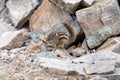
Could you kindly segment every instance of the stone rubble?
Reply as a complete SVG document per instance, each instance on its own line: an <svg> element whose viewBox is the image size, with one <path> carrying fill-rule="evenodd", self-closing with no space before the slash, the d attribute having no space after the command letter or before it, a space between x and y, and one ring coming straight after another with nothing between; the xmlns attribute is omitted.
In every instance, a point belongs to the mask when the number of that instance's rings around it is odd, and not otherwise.
<svg viewBox="0 0 120 80"><path fill-rule="evenodd" d="M120 0L0 0L0 80L120 80L120 31L119 26L120 8L120 4L118 4ZM51 41L56 45L58 45L61 43L55 43L55 39L60 41L61 37L59 39L58 33L62 33L62 38L69 39L69 43L68 47L56 47L49 42L48 38L51 33L55 33L51 36L58 36L58 39L55 37L51 37ZM70 29L66 29L66 27L62 24L64 23L68 24ZM74 36L74 41L72 41L72 32ZM64 40L60 42L65 43Z"/></svg>

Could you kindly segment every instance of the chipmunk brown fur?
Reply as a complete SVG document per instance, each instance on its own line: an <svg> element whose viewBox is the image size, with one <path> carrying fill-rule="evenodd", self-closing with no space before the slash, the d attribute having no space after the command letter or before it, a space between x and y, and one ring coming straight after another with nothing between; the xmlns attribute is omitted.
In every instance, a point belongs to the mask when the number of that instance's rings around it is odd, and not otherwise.
<svg viewBox="0 0 120 80"><path fill-rule="evenodd" d="M74 42L75 38L75 35L73 30L71 26L66 23L62 23L64 27L65 27L69 34L69 35L68 37L67 33L63 32L53 33L50 34L47 40L51 43L55 45L57 47L63 48L67 48L70 43Z"/></svg>

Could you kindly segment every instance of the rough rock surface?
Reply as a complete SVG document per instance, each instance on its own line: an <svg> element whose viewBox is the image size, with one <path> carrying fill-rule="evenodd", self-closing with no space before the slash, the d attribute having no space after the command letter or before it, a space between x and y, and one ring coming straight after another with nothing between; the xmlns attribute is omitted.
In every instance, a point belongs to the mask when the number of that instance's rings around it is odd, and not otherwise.
<svg viewBox="0 0 120 80"><path fill-rule="evenodd" d="M65 12L62 10L58 8L47 0L44 0L40 6L38 8L33 14L30 19L30 30L32 31L40 29L41 30L44 32L46 32L48 34L55 31L57 32L58 31L65 31L66 33L66 30L61 23L64 22L68 23L73 29L75 34L78 34L80 31L81 30L79 24L78 25L77 21L73 21L72 17L66 12ZM48 14L45 14L46 13Z"/></svg>
<svg viewBox="0 0 120 80"><path fill-rule="evenodd" d="M120 34L120 10L117 0L100 0L102 1L98 1L92 6L88 8L83 9L76 12L77 19L82 28L85 33L87 39L87 43L89 47L90 48L94 48L98 46L102 43L108 38L111 36Z"/></svg>
<svg viewBox="0 0 120 80"><path fill-rule="evenodd" d="M81 4L83 5L81 6L87 7L92 6L92 5L94 1L95 0L83 0Z"/></svg>
<svg viewBox="0 0 120 80"><path fill-rule="evenodd" d="M86 54L86 51L84 49L80 48L76 48L71 51L72 56L77 57L79 57Z"/></svg>
<svg viewBox="0 0 120 80"><path fill-rule="evenodd" d="M98 76L96 76L90 79L88 80L108 80L108 79Z"/></svg>
<svg viewBox="0 0 120 80"><path fill-rule="evenodd" d="M70 13L70 14L74 14L76 10L80 4L81 0L58 0L60 1L56 0L48 0L57 6L58 7Z"/></svg>
<svg viewBox="0 0 120 80"><path fill-rule="evenodd" d="M15 27L20 27L18 28L22 27L23 24L27 21L28 21L29 17L35 8L40 4L41 0L16 0L18 1L14 0L9 0L8 2L7 0L6 7L8 8L11 20L12 20L12 24L13 23Z"/></svg>
<svg viewBox="0 0 120 80"><path fill-rule="evenodd" d="M17 29L13 28L15 27L10 24L12 23L7 23L2 19L0 19L0 36L5 32L9 31L13 31Z"/></svg>
<svg viewBox="0 0 120 80"><path fill-rule="evenodd" d="M44 67L44 69L48 71L50 73L55 73L61 75L81 75L85 74L84 70L83 69L83 65L81 64L77 64L71 63L69 59L62 59L64 60L58 59L52 59L42 58L40 59L43 63L42 62L41 66Z"/></svg>
<svg viewBox="0 0 120 80"><path fill-rule="evenodd" d="M0 14L1 12L5 7L5 4L6 0L0 0Z"/></svg>
<svg viewBox="0 0 120 80"><path fill-rule="evenodd" d="M99 73L97 74L102 73L108 73L114 71L117 58L115 55L115 53L108 51L107 51L100 53L96 53L88 55L85 55L77 59L73 60L74 63L84 63L84 69L87 74Z"/></svg>
<svg viewBox="0 0 120 80"><path fill-rule="evenodd" d="M28 35L26 31L25 33L25 30L22 30L18 31L14 31L8 32L4 32L0 38L0 49L11 49L22 46L27 39L28 39Z"/></svg>
<svg viewBox="0 0 120 80"><path fill-rule="evenodd" d="M76 20L76 16L73 14L71 15L63 9L61 9L49 2L50 0L6 0L7 3L7 8L10 3L15 4L13 5L12 5L7 9L5 4L0 4L0 9L1 9L1 5L4 7L0 13L0 80L120 80L120 40L119 35L115 32L119 32L119 26L115 26L120 22L116 22L119 21L119 11L117 3L118 0L95 0L94 4L91 7L87 8L80 6L82 11L81 16L83 16L85 9L89 12L91 12L87 16L83 17L86 18L86 23L84 19L81 19L85 25L89 25L89 22L91 26L87 28L85 26L86 31L86 33L84 29L83 30L86 34L90 34L89 30L90 31L94 33L94 30L101 29L102 27L101 33L105 32L107 30L106 35L108 35L107 33L118 35L112 38L108 39L104 44L97 49L98 48L92 49L92 50L88 48L87 43L88 37L86 38L83 34L81 29L81 31L78 38L81 40L71 44L71 46L67 49L52 46L46 38L48 38L47 37L46 33L50 33L56 31L60 32L65 30L66 31L61 23L64 22L70 25L74 31L75 35L80 31L80 27L77 22ZM28 32L29 24L30 23L27 23L23 26L22 26L27 19L21 24L18 19L18 23L20 23L22 28L23 27L28 27L24 29L26 30L17 30L9 19L9 17L11 18L13 14L17 17L17 19L25 16L29 14L26 12L30 6L33 11L33 7L36 7L39 4L33 4L37 2L37 1L41 3L41 1L43 1L42 5L40 5L38 9L36 8L35 8L36 10L34 14L33 12L34 18L33 15L30 19L34 26L30 27L32 32ZM72 2L73 3L77 1L82 1L80 0L56 0L57 1L64 1L66 6L70 6L71 5L67 5ZM100 37L97 35L98 40L102 40L101 36L104 37L103 33ZM70 8L75 8L79 5L76 4L75 6L71 6ZM94 27L93 23L97 25L97 29L96 27ZM111 26L106 29L105 25L106 26ZM83 0L86 1L94 1L92 0ZM53 37L51 40L54 42ZM5 0L0 1L0 3ZM29 2L33 2L34 3L29 3ZM55 1L55 0L51 0L51 1ZM21 9L22 11L23 13L21 13ZM57 40L56 37L54 39ZM21 7L22 9L18 8ZM20 15L23 14L24 16ZM83 24L79 24L82 25L83 27ZM93 40L94 42L94 39L90 39ZM82 3L79 4L82 5ZM26 13L24 13L25 10Z"/></svg>
<svg viewBox="0 0 120 80"><path fill-rule="evenodd" d="M107 51L108 50L112 51L116 53L119 53L120 55L120 37L116 37L114 38L110 38L102 45L97 49L98 52Z"/></svg>

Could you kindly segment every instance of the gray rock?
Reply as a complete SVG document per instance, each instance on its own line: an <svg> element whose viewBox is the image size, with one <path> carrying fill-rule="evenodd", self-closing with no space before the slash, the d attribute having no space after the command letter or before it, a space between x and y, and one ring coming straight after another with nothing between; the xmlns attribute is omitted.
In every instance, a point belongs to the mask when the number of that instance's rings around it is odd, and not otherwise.
<svg viewBox="0 0 120 80"><path fill-rule="evenodd" d="M97 52L101 52L106 51L108 50L113 52L118 53L120 54L120 37L113 37L115 38L110 38L105 42L103 42L105 43L101 45L97 50Z"/></svg>
<svg viewBox="0 0 120 80"><path fill-rule="evenodd" d="M13 26L20 27L18 28L22 27L22 26L29 18L31 14L38 5L40 4L41 0L9 0L8 2L7 0L6 7L8 8L10 16L11 19L13 24L15 25Z"/></svg>
<svg viewBox="0 0 120 80"><path fill-rule="evenodd" d="M116 54L117 56L117 54L110 51L105 51L107 52L97 53L92 54L88 55L85 55L77 59L73 60L73 62L78 63L84 63L84 67L85 71L87 74L100 73L106 73L113 72L115 68L116 60L118 63L119 58L117 58Z"/></svg>
<svg viewBox="0 0 120 80"><path fill-rule="evenodd" d="M42 66L44 70L49 73L51 74L55 73L53 74L64 75L64 76L67 75L84 75L85 73L83 69L83 65L81 64L77 64L71 63L69 59L53 59L49 58L51 59L45 58L40 58L41 63L42 61L41 68Z"/></svg>
<svg viewBox="0 0 120 80"><path fill-rule="evenodd" d="M10 23L6 23L3 19L0 19L0 37L4 32L11 31L15 31L16 30Z"/></svg>
<svg viewBox="0 0 120 80"><path fill-rule="evenodd" d="M76 10L80 4L81 0L48 0L54 4L58 7L70 13L70 14L74 14Z"/></svg>
<svg viewBox="0 0 120 80"><path fill-rule="evenodd" d="M76 48L71 51L71 52L74 57L78 57L83 55L87 53L86 52L84 49L80 48Z"/></svg>
<svg viewBox="0 0 120 80"><path fill-rule="evenodd" d="M6 0L0 0L0 12L5 8L5 4Z"/></svg>
<svg viewBox="0 0 120 80"><path fill-rule="evenodd" d="M120 10L117 0L99 0L99 1L93 4L94 5L88 8L83 9L76 12L77 19L82 28L85 33L87 39L87 43L89 47L90 48L94 48L102 44L105 40L114 35L116 35L120 34Z"/></svg>
<svg viewBox="0 0 120 80"><path fill-rule="evenodd" d="M87 7L92 6L93 2L95 1L93 0L82 0L81 4L83 7Z"/></svg>
<svg viewBox="0 0 120 80"><path fill-rule="evenodd" d="M119 80L120 78L120 68L116 68L113 73L113 74L101 75L103 77L108 79L109 80Z"/></svg>
<svg viewBox="0 0 120 80"><path fill-rule="evenodd" d="M88 80L108 80L108 79L98 76L96 76L90 79Z"/></svg>
<svg viewBox="0 0 120 80"><path fill-rule="evenodd" d="M41 51L41 52L37 54L38 57L49 58L57 58L57 57L54 52Z"/></svg>
<svg viewBox="0 0 120 80"><path fill-rule="evenodd" d="M28 39L28 35L26 31L27 30L21 30L17 31L5 32L4 32L2 36L0 38L0 49L11 49L22 46L27 39Z"/></svg>
<svg viewBox="0 0 120 80"><path fill-rule="evenodd" d="M43 32L39 30L35 30L35 31L29 33L30 38L35 42L37 43L40 42L41 35L42 36L44 36L44 33Z"/></svg>

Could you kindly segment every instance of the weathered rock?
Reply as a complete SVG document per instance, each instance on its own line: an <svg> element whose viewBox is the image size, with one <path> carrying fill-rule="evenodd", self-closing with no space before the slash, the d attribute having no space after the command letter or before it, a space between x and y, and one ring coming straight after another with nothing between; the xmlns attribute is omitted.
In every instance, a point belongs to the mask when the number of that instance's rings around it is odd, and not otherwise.
<svg viewBox="0 0 120 80"><path fill-rule="evenodd" d="M5 7L5 4L6 0L0 0L0 14L1 12Z"/></svg>
<svg viewBox="0 0 120 80"><path fill-rule="evenodd" d="M88 48L86 39L85 38L83 42L80 47L81 48L83 49L87 52L85 53L90 53L90 50Z"/></svg>
<svg viewBox="0 0 120 80"><path fill-rule="evenodd" d="M41 51L39 54L38 52L36 56L42 58L57 58L57 57L54 52L54 51L49 52L45 51Z"/></svg>
<svg viewBox="0 0 120 80"><path fill-rule="evenodd" d="M8 9L6 8L5 8L1 11L0 15L0 19L4 19L2 20L7 23L11 23L12 25L12 22L10 18Z"/></svg>
<svg viewBox="0 0 120 80"><path fill-rule="evenodd" d="M37 43L43 40L45 41L44 37L45 39L45 36L43 32L39 30L35 30L35 31L29 33L29 35L32 40Z"/></svg>
<svg viewBox="0 0 120 80"><path fill-rule="evenodd" d="M117 58L115 55L117 55L115 53L108 51L101 53L96 53L88 55L85 55L77 59L73 60L74 63L84 63L84 69L87 74L100 73L106 73L113 72L114 71Z"/></svg>
<svg viewBox="0 0 120 80"><path fill-rule="evenodd" d="M26 30L18 30L18 31L4 32L0 38L0 49L11 49L22 46L24 43L28 38L28 34L27 34Z"/></svg>
<svg viewBox="0 0 120 80"><path fill-rule="evenodd" d="M66 51L68 50L62 49L57 49L56 51L55 49L55 54L59 57L70 57L70 54Z"/></svg>
<svg viewBox="0 0 120 80"><path fill-rule="evenodd" d="M17 30L9 23L6 23L3 19L0 19L0 37L4 32L11 31Z"/></svg>
<svg viewBox="0 0 120 80"><path fill-rule="evenodd" d="M114 38L110 38L101 46L97 49L97 52L101 52L109 50L110 51L112 51L116 53L120 53L120 37L116 37Z"/></svg>
<svg viewBox="0 0 120 80"><path fill-rule="evenodd" d="M63 76L68 75L81 75L85 74L84 70L83 69L83 65L81 64L77 64L71 63L69 59L65 60L67 59L61 59L63 60L59 59L54 59L48 58L50 59L46 58L40 58L41 63L42 61L41 67L45 68L43 69L47 71L45 72L51 73L49 74L56 73L54 74L65 75Z"/></svg>
<svg viewBox="0 0 120 80"><path fill-rule="evenodd" d="M119 53L120 55L120 44L116 45L114 49L112 51L116 53Z"/></svg>
<svg viewBox="0 0 120 80"><path fill-rule="evenodd" d="M96 61L92 63L87 63L84 68L87 74L92 74L97 73L101 74L99 73L112 73L110 72L114 71L115 65L115 60L102 60L100 61ZM102 67L101 68L101 66L102 66Z"/></svg>
<svg viewBox="0 0 120 80"><path fill-rule="evenodd" d="M81 1L82 0L48 0L60 8L70 13L70 14L74 14L79 5Z"/></svg>
<svg viewBox="0 0 120 80"><path fill-rule="evenodd" d="M40 6L38 8L33 14L30 19L30 30L32 31L36 30L40 30L44 32L46 33L44 34L50 34L52 32L58 32L62 31L63 32L67 32L65 28L61 23L65 22L69 24L73 29L74 33L77 34L79 33L81 29L78 23L76 22L78 21L74 21L70 15L66 12L65 12L62 10L58 8L47 0L44 0Z"/></svg>
<svg viewBox="0 0 120 80"><path fill-rule="evenodd" d="M120 34L120 11L119 6L117 0L100 0L98 1L92 6L88 8L83 9L76 12L77 19L82 28L85 33L87 39L87 43L89 47L90 48L94 48L100 45L108 38L111 36L115 35Z"/></svg>
<svg viewBox="0 0 120 80"><path fill-rule="evenodd" d="M100 80L98 79L103 80L101 79L105 80L103 79L107 80L105 79L110 80L119 80L120 78L120 68L115 68L114 72L112 74L108 74L98 75L88 75L87 77L89 78L90 76L90 80L92 79L95 80Z"/></svg>
<svg viewBox="0 0 120 80"><path fill-rule="evenodd" d="M107 78L109 80L119 80L120 78L120 68L116 68L113 73L113 74L101 75L103 77Z"/></svg>
<svg viewBox="0 0 120 80"><path fill-rule="evenodd" d="M98 76L96 76L90 79L88 80L107 80L109 79Z"/></svg>
<svg viewBox="0 0 120 80"><path fill-rule="evenodd" d="M76 48L72 50L71 53L74 57L79 57L87 53L86 52L84 49L80 48Z"/></svg>
<svg viewBox="0 0 120 80"><path fill-rule="evenodd" d="M8 8L11 20L12 20L12 22L14 25L15 26L19 28L22 27L22 26L29 18L33 11L41 2L41 0L9 0L8 2L7 0L6 7Z"/></svg>
<svg viewBox="0 0 120 80"><path fill-rule="evenodd" d="M92 5L94 1L95 0L83 0L81 3L82 6L84 7L88 7Z"/></svg>
<svg viewBox="0 0 120 80"><path fill-rule="evenodd" d="M24 54L28 54L40 52L40 51L45 49L45 46L42 41L41 41L37 43L36 43L32 41L28 46L24 53Z"/></svg>

